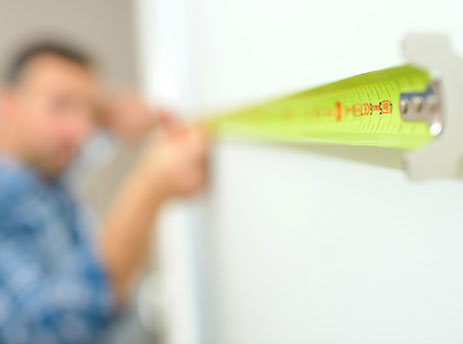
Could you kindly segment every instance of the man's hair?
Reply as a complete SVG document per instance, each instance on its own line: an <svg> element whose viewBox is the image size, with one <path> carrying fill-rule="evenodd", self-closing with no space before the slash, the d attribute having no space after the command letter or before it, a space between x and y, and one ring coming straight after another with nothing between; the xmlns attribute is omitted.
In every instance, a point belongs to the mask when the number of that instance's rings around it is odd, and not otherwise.
<svg viewBox="0 0 463 344"><path fill-rule="evenodd" d="M94 65L92 59L85 53L75 48L62 43L50 41L42 41L24 47L12 58L5 71L4 77L4 81L11 84L16 84L19 80L24 69L31 61L40 56L45 55L52 55L69 61L85 68L90 68Z"/></svg>

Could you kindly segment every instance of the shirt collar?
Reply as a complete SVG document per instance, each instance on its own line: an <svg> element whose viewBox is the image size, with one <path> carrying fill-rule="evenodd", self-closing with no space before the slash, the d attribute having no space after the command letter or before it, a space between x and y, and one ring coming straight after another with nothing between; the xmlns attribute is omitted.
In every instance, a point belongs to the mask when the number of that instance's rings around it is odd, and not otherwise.
<svg viewBox="0 0 463 344"><path fill-rule="evenodd" d="M63 186L63 178L61 177L53 180L45 178L44 176L40 174L38 170L11 156L4 153L0 153L0 173L3 178L7 178L9 182L21 182L27 184L25 185L38 184L48 187L55 188L55 187L60 188Z"/></svg>

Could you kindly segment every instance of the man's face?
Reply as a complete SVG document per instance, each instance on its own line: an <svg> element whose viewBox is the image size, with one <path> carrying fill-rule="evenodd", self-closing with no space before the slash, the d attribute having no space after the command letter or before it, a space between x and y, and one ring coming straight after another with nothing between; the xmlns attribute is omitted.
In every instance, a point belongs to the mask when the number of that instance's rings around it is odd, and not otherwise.
<svg viewBox="0 0 463 344"><path fill-rule="evenodd" d="M97 85L94 73L90 70L73 62L54 55L42 55L36 57L28 63L22 73L18 84L9 89L3 97L8 126L9 136L13 139L22 158L49 177L56 177L69 165L79 148L92 131L94 124L94 115L97 96Z"/></svg>

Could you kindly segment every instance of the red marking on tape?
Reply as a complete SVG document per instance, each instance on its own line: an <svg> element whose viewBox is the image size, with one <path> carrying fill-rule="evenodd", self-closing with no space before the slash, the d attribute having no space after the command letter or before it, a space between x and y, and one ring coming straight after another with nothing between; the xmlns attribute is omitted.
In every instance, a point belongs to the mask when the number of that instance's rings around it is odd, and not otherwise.
<svg viewBox="0 0 463 344"><path fill-rule="evenodd" d="M354 116L359 117L362 115L362 105L360 103L356 103L354 106Z"/></svg>
<svg viewBox="0 0 463 344"><path fill-rule="evenodd" d="M390 112L390 101L388 100L383 100L382 103L382 110L383 114L389 114Z"/></svg>
<svg viewBox="0 0 463 344"><path fill-rule="evenodd" d="M336 121L341 121L342 117L342 107L341 102L337 102L335 103L336 107Z"/></svg>
<svg viewBox="0 0 463 344"><path fill-rule="evenodd" d="M363 103L363 115L369 115L370 113L370 108L368 103Z"/></svg>

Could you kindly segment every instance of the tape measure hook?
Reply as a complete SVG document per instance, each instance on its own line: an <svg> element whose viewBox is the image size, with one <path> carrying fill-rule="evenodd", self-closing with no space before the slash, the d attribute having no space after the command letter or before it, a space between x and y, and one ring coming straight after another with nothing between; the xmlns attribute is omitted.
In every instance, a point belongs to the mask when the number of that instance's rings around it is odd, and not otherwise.
<svg viewBox="0 0 463 344"><path fill-rule="evenodd" d="M403 94L402 108L407 110L401 113L403 120L426 120L430 125L431 133L439 135L430 144L418 150L407 152L404 157L405 168L410 177L415 179L436 178L461 178L463 170L463 116L461 104L463 85L463 58L453 53L448 38L442 35L424 34L413 34L406 37L403 44L405 56L414 64L438 72L439 76L439 83L429 89L423 94ZM438 111L429 111L430 106L437 106ZM426 105L428 110L423 110ZM412 108L410 112L409 104Z"/></svg>
<svg viewBox="0 0 463 344"><path fill-rule="evenodd" d="M444 123L442 107L442 98L440 86L440 82L435 80L431 82L425 92L416 93L418 92L402 93L400 97L400 110L401 118L405 121L426 121L429 126L430 135L437 136L442 132Z"/></svg>

